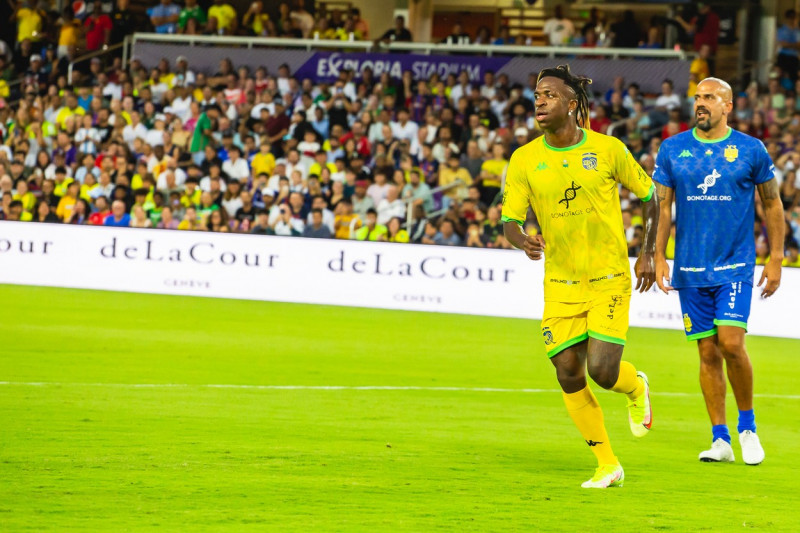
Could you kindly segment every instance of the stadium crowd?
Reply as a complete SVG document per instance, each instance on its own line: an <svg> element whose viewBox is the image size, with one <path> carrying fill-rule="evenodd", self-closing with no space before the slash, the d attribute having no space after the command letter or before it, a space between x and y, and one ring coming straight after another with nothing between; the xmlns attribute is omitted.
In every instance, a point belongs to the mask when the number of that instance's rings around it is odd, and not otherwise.
<svg viewBox="0 0 800 533"><path fill-rule="evenodd" d="M7 83L21 75L18 100L0 90L0 219L25 221L262 234L507 248L499 215L504 170L513 151L539 135L533 116L534 73L525 85L513 85L505 75L486 72L481 84L470 84L467 74L416 81L408 71L399 80L343 70L337 82L316 84L308 79L296 79L286 64L274 72L243 67L225 58L214 75L195 72L185 57L164 58L150 70L135 59L124 67L118 57L107 65L97 58L68 85L65 66L75 52L76 42L61 42L70 12L65 11L60 31L39 31L44 40L31 40L23 11L32 9L23 1L17 9L18 39L16 47L0 45L0 78ZM766 88L753 82L737 95L731 125L763 140L778 170L787 223L786 264L799 267L800 217L800 147L796 141L800 132L800 80L779 56ZM670 79L663 82L661 94L643 95L635 81L618 78L611 90L593 97L591 129L621 137L650 175L661 140L692 126L691 99L696 82L710 73L711 43L699 43L699 56L692 62L689 94L677 94ZM210 10L205 14L190 0L180 10L167 0L150 10L152 24L224 32L226 25ZM86 46L101 47L118 32L114 17L103 14L102 3L96 1L83 23L73 22L75 31L84 26ZM643 233L639 200L621 190L623 218L631 256L638 253ZM370 32L355 11L347 15L332 13L327 27ZM758 261L764 263L768 248L760 210L756 230ZM800 42L795 16L787 12L786 28ZM537 232L536 218L530 212L526 230ZM393 38L406 38L400 18ZM302 1L287 12L291 14L304 12ZM252 24L255 16L250 11L242 18ZM228 5L216 0L212 8Z"/></svg>

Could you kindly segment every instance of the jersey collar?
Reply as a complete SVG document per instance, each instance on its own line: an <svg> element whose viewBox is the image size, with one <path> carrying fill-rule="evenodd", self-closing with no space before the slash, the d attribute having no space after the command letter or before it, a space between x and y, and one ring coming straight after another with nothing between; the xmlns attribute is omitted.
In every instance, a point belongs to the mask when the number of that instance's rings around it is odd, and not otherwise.
<svg viewBox="0 0 800 533"><path fill-rule="evenodd" d="M699 137L696 132L696 127L692 129L692 133L694 138L698 141L702 143L716 143L721 142L727 140L731 136L732 132L732 128L728 127L727 133L720 138L714 139L704 139Z"/></svg>
<svg viewBox="0 0 800 533"><path fill-rule="evenodd" d="M547 142L543 135L542 139L546 148L555 151L566 151L571 150L577 148L581 146L586 142L588 135L587 131L583 128L579 128L583 133L582 139L577 143L573 145L561 148L550 146Z"/></svg>

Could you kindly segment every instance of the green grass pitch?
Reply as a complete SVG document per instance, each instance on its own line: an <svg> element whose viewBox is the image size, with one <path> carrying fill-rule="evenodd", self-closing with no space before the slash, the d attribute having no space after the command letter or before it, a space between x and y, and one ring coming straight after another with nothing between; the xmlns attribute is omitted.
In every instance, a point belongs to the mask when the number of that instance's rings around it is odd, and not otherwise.
<svg viewBox="0 0 800 533"><path fill-rule="evenodd" d="M654 429L646 439L635 440L628 430L623 397L599 393L611 439L627 473L624 488L589 492L579 486L594 471L594 459L567 416L535 322L523 320L0 285L0 531L133 531L159 528L168 531L242 530L317 531L797 531L800 527L797 503L800 402L800 341L753 337L747 339L756 374L756 420L768 456L761 466L702 464L695 457L710 441L710 431L698 384L695 347L684 340L682 332L632 329L626 357L649 374L653 387ZM735 428L735 407L729 393L729 420ZM232 387L299 385L307 388Z"/></svg>

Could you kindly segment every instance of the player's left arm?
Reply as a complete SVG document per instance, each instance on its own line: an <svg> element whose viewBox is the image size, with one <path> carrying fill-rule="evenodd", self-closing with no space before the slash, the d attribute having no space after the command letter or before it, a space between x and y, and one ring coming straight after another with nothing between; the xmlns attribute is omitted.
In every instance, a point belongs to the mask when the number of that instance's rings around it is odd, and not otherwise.
<svg viewBox="0 0 800 533"><path fill-rule="evenodd" d="M767 298L774 294L780 286L782 262L784 258L785 222L782 202L780 196L779 186L776 177L757 185L759 195L765 214L767 229L767 235L770 247L770 254L769 259L763 270L758 286L760 287L766 280L766 284L762 291L762 298Z"/></svg>
<svg viewBox="0 0 800 533"><path fill-rule="evenodd" d="M616 167L614 171L616 180L636 195L642 202L644 225L643 243L634 268L637 279L635 290L643 293L650 290L656 281L655 255L656 239L660 209L655 186L651 178L629 152L620 141L618 151L616 155Z"/></svg>
<svg viewBox="0 0 800 533"><path fill-rule="evenodd" d="M644 227L643 243L635 265L635 270L637 277L637 283L635 289L642 293L649 291L655 282L656 278L655 257L655 252L660 209L657 195L651 194L649 199L642 203Z"/></svg>

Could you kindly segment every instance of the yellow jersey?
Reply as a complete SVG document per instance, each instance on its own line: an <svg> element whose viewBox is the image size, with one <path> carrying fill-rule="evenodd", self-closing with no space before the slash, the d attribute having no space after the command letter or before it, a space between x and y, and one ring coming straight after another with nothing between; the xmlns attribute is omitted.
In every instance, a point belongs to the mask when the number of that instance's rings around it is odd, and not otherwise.
<svg viewBox="0 0 800 533"><path fill-rule="evenodd" d="M480 169L495 177L483 179L483 185L489 187L501 187L502 174L509 162L505 160L499 160L492 159L484 161Z"/></svg>
<svg viewBox="0 0 800 533"><path fill-rule="evenodd" d="M215 17L217 20L217 28L226 30L230 27L233 20L237 18L237 14L233 7L228 4L224 4L220 5L212 5L208 11L208 18Z"/></svg>
<svg viewBox="0 0 800 533"><path fill-rule="evenodd" d="M617 184L622 184L645 202L651 198L655 188L650 178L619 139L584 129L582 140L571 147L555 148L548 145L542 136L515 151L508 166L503 201L502 220L524 224L529 206L533 208L539 222L545 242L545 301L574 303L591 301L601 295L612 293L630 294L631 277Z"/></svg>

